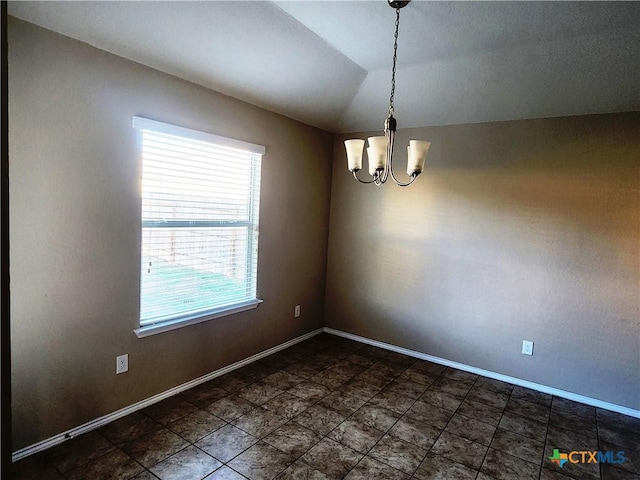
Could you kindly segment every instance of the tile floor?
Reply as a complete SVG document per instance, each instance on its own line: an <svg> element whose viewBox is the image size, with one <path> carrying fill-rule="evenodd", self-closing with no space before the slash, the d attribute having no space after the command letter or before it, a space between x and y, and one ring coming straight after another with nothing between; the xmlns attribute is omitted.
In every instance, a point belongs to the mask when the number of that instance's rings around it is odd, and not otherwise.
<svg viewBox="0 0 640 480"><path fill-rule="evenodd" d="M162 479L197 480L336 479L360 480L411 479L621 480L640 479L640 420L373 347L327 334L322 334L116 421L101 428L13 464L14 479ZM589 463L565 464L562 469L548 459L556 448L563 452L578 450L624 451L627 461L619 465Z"/></svg>

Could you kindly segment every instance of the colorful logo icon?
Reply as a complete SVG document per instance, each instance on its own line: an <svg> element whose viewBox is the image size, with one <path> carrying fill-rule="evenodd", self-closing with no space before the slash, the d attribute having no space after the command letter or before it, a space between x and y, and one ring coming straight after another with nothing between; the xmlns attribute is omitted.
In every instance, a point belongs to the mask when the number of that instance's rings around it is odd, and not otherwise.
<svg viewBox="0 0 640 480"><path fill-rule="evenodd" d="M564 465L564 464L568 462L568 454L564 453L559 453L561 452L557 449L553 449L553 454L549 459L554 463L556 463L561 469Z"/></svg>
<svg viewBox="0 0 640 480"><path fill-rule="evenodd" d="M572 451L568 453L561 453L558 449L554 449L552 457L548 457L551 462L556 464L561 468L568 462L572 464L585 463L621 464L626 462L627 458L624 451Z"/></svg>

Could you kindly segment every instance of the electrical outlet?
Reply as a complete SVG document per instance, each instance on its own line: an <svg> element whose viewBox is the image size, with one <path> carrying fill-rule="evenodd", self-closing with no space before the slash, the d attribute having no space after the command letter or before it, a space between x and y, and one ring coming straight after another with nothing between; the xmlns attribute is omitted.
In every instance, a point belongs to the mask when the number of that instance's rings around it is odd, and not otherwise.
<svg viewBox="0 0 640 480"><path fill-rule="evenodd" d="M117 356L116 359L116 374L119 374L124 373L128 371L128 354L122 354L124 355Z"/></svg>
<svg viewBox="0 0 640 480"><path fill-rule="evenodd" d="M532 341L529 341L523 340L522 345L522 354L527 355L533 355L533 345L534 345Z"/></svg>
<svg viewBox="0 0 640 480"><path fill-rule="evenodd" d="M300 317L301 313L301 307L300 305L296 305L294 311L294 317L296 318Z"/></svg>

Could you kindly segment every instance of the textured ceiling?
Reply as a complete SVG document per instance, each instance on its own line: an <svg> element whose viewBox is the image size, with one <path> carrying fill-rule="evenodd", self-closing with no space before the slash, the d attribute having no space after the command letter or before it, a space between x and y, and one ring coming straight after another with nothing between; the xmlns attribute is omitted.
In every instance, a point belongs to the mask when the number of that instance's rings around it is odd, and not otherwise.
<svg viewBox="0 0 640 480"><path fill-rule="evenodd" d="M9 2L9 14L132 60L313 125L335 132L381 129L388 107L395 12L383 1L173 2ZM640 2L428 2L415 0L401 11L395 115L401 128L635 110L640 110Z"/></svg>

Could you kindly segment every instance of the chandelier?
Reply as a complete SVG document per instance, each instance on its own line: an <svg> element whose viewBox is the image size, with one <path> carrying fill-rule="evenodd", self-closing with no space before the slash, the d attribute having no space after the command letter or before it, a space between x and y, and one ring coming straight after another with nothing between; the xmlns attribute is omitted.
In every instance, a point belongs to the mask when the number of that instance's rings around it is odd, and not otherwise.
<svg viewBox="0 0 640 480"><path fill-rule="evenodd" d="M384 184L390 176L398 186L407 186L414 182L417 177L423 170L427 154L430 146L430 142L418 140L410 140L407 149L407 173L410 178L408 182L402 183L396 178L393 172L393 156L395 136L397 124L394 114L395 77L396 72L397 44L399 25L400 9L406 6L410 1L396 1L388 0L388 5L395 9L396 13L390 100L389 104L388 115L384 123L384 136L376 136L368 138L369 145L367 151L369 174L373 176L371 180L362 180L357 176L357 172L362 169L364 146L365 141L361 139L351 139L345 141L348 164L348 168L352 173L355 179L362 183L368 184L372 183L378 186Z"/></svg>

